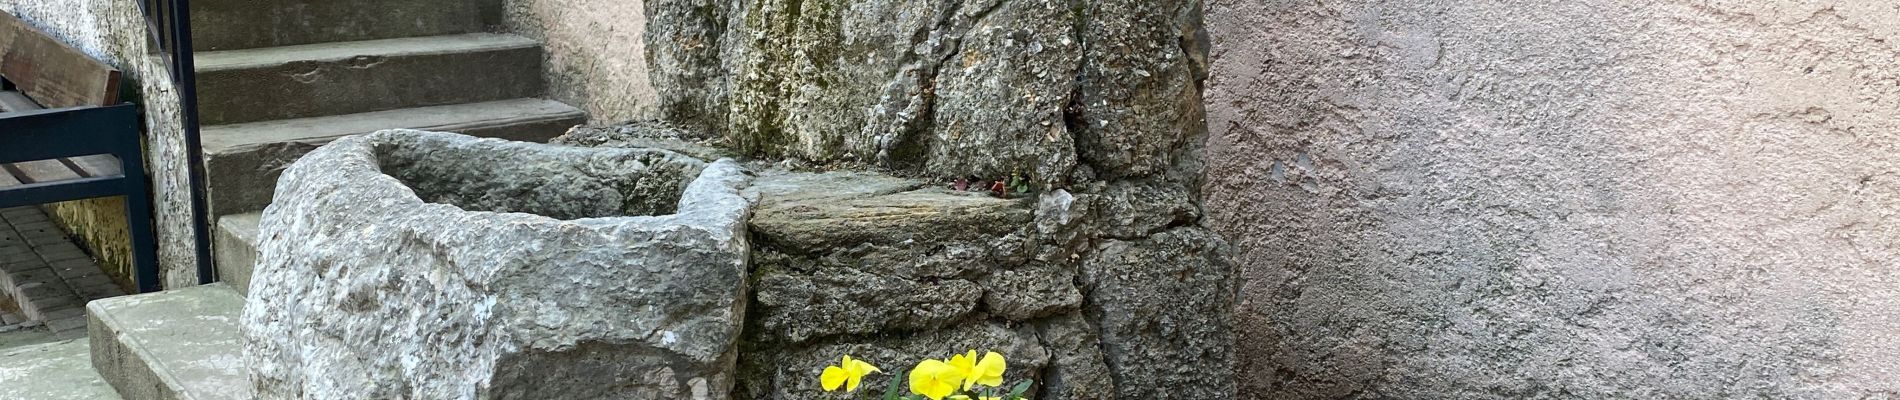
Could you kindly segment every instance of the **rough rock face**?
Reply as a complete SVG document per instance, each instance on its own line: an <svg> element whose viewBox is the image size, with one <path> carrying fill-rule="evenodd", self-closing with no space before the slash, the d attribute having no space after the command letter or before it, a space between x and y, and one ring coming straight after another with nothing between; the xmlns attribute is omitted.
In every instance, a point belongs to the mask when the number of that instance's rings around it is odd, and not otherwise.
<svg viewBox="0 0 1900 400"><path fill-rule="evenodd" d="M1875 399L1900 397L1900 290L1900 110L1900 10L1890 1L1457 1L1365 0L1317 2L1221 0L1209 2L1216 60L1208 98L1211 126L1207 219L1241 249L1244 268L1239 313L1242 397L1261 399L1412 398L1786 398Z"/></svg>
<svg viewBox="0 0 1900 400"><path fill-rule="evenodd" d="M1206 131L1201 95L1209 58L1198 0L911 0L872 2L833 0L719 2L660 0L649 3L648 38L667 38L648 48L656 82L678 82L679 90L661 89L671 122L719 136L737 152L783 167L764 171L748 194L759 199L752 225L754 291L740 360L739 395L745 398L807 398L816 394L814 377L843 351L896 371L923 357L941 357L978 347L1020 353L1013 373L1038 380L1037 398L1159 398L1214 399L1233 397L1233 269L1224 241L1201 226L1201 150ZM641 139L638 127L630 132L586 133L580 144L611 147L670 146ZM1002 198L988 193L999 179L1008 190ZM891 376L874 376L868 384L879 388ZM962 192L951 183L961 179L972 185ZM878 172L840 172L869 166Z"/></svg>
<svg viewBox="0 0 1900 400"><path fill-rule="evenodd" d="M336 141L302 158L283 174L276 202L265 211L259 233L259 259L244 316L245 357L257 395L263 399L514 398L725 399L732 385L736 346L745 309L748 202L739 195L750 176L731 160L708 163L660 150L592 149L518 143L418 131L385 131Z"/></svg>

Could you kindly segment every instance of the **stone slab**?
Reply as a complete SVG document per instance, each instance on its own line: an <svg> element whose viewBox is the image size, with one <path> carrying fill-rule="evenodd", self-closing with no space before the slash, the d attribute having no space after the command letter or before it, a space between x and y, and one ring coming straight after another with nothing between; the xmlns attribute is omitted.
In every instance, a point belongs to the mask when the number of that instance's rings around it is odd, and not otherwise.
<svg viewBox="0 0 1900 400"><path fill-rule="evenodd" d="M0 399L61 400L117 400L121 398L91 367L88 357L88 340L67 340L56 342L18 347L0 351Z"/></svg>
<svg viewBox="0 0 1900 400"><path fill-rule="evenodd" d="M191 2L192 10L194 46L202 51L243 49L264 47L482 32L489 26L499 23L500 1L392 0L380 0L367 7L365 3L345 1L272 0L202 0Z"/></svg>
<svg viewBox="0 0 1900 400"><path fill-rule="evenodd" d="M228 283L241 294L247 294L251 280L252 271L257 257L256 237L261 213L247 213L219 217L213 239L213 254L220 281Z"/></svg>
<svg viewBox="0 0 1900 400"><path fill-rule="evenodd" d="M540 77L542 54L537 41L514 35L477 33L469 34L305 45L200 53L197 65L203 124L214 125L347 114L416 107L502 100L542 95L545 87Z"/></svg>
<svg viewBox="0 0 1900 400"><path fill-rule="evenodd" d="M373 132L381 129L402 128L463 133L474 136L524 141L542 141L560 134L570 127L585 122L585 114L576 108L554 101L539 99L513 99L488 102L402 109L345 115L205 127L203 137L208 177L208 192L211 214L220 216L260 211L270 202L277 178L285 167L313 149L343 136Z"/></svg>
<svg viewBox="0 0 1900 400"><path fill-rule="evenodd" d="M220 283L175 290L98 300L88 305L92 365L110 385L129 398L167 400L179 399L218 400L248 399L250 386L242 362L238 323L245 300L227 285Z"/></svg>

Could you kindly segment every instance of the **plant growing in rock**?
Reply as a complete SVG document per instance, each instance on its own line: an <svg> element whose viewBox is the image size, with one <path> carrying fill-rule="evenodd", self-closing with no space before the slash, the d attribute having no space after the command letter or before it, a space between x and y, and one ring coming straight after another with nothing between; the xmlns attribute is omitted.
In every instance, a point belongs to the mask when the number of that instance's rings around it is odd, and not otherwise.
<svg viewBox="0 0 1900 400"><path fill-rule="evenodd" d="M947 359L927 359L920 362L906 373L900 372L897 376L907 376L909 394L899 393L905 380L893 377L880 400L1028 400L1026 393L1034 382L1026 379L1006 388L1003 376L1008 367L1004 355L991 351L979 358L976 349L966 353L955 355ZM845 355L839 365L827 366L820 376L821 386L828 392L844 392L847 398L856 391L864 376L882 372L871 364Z"/></svg>

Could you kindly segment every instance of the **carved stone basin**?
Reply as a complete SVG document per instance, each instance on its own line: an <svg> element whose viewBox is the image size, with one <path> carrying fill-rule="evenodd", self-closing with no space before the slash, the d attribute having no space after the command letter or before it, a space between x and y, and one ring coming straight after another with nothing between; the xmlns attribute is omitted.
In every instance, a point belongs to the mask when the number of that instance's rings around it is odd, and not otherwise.
<svg viewBox="0 0 1900 400"><path fill-rule="evenodd" d="M727 398L746 298L749 203L739 194L751 177L731 159L709 163L663 150L582 148L481 139L450 133L393 130L340 139L301 158L284 173L259 228L259 255L243 318L244 355L258 399L448 399Z"/></svg>

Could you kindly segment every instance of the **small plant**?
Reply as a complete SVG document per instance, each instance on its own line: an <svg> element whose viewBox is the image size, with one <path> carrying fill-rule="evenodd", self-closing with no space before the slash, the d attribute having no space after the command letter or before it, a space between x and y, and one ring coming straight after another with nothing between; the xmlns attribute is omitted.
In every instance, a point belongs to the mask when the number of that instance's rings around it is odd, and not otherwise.
<svg viewBox="0 0 1900 400"><path fill-rule="evenodd" d="M893 377L880 400L1028 400L1026 393L1033 384L1033 380L1023 380L1005 389L1003 376L1007 369L1007 362L1002 354L991 351L979 358L976 350L956 355L946 359L925 359L907 373L909 394L899 393L904 380ZM839 365L826 367L820 377L821 386L828 392L844 392L847 396L855 391L864 376L882 371L870 364L845 355ZM907 375L900 371L899 376Z"/></svg>

